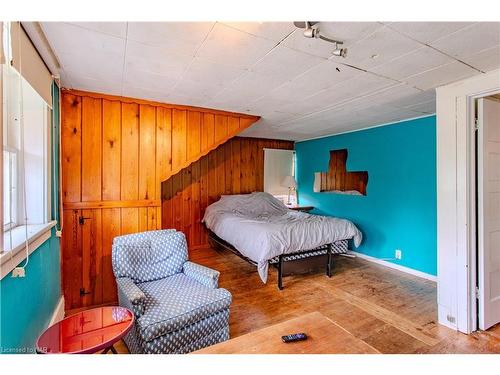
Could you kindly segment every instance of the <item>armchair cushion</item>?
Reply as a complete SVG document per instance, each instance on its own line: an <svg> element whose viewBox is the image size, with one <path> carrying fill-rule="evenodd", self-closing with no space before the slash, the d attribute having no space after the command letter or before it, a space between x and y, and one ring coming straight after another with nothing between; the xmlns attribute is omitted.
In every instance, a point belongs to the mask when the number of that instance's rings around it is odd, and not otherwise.
<svg viewBox="0 0 500 375"><path fill-rule="evenodd" d="M207 267L188 261L184 263L183 269L183 273L187 276L210 288L214 289L218 287L218 280L220 273L217 271Z"/></svg>
<svg viewBox="0 0 500 375"><path fill-rule="evenodd" d="M116 279L119 297L121 304L126 305L137 316L143 315L144 310L144 304L146 300L146 296L142 291L131 279L126 277Z"/></svg>
<svg viewBox="0 0 500 375"><path fill-rule="evenodd" d="M126 244L141 242L148 242L152 239L162 237L172 232L176 232L176 229L162 229L160 230L155 230L143 232L129 234L118 236L113 239L113 244L118 245L128 243Z"/></svg>
<svg viewBox="0 0 500 375"><path fill-rule="evenodd" d="M169 231L155 231L154 235L145 236L144 234L137 234L136 237L128 237L124 240L120 237L115 240L113 246L113 264L114 272L116 277L126 277L130 278L137 283L151 281L161 279L182 272L182 268L188 257L186 240L183 232Z"/></svg>
<svg viewBox="0 0 500 375"><path fill-rule="evenodd" d="M230 293L224 289L211 289L182 273L164 279L147 282L138 285L146 296L144 314L137 321L141 336L144 341L149 341L199 321L211 315L229 308L232 298Z"/></svg>

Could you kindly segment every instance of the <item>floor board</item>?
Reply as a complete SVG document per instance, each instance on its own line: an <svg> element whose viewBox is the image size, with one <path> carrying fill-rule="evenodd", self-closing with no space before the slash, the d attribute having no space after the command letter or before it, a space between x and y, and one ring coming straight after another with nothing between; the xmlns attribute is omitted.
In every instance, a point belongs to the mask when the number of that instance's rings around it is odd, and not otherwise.
<svg viewBox="0 0 500 375"><path fill-rule="evenodd" d="M330 279L322 273L284 277L284 290L279 291L276 286L278 273L271 267L267 284L261 283L255 268L231 253L210 249L201 249L191 253L191 260L215 269L221 272L219 285L229 290L233 296L230 319L231 338L317 310L382 353L500 353L500 324L485 332L478 332L471 335L464 335L437 324L436 283L356 258L336 257L335 272ZM121 342L116 346L119 352L127 352L125 345Z"/></svg>

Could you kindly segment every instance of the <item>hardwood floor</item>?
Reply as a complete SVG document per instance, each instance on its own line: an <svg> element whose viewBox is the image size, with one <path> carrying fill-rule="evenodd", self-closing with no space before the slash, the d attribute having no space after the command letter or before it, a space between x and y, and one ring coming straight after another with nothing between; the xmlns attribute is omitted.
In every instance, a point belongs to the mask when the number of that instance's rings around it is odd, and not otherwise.
<svg viewBox="0 0 500 375"><path fill-rule="evenodd" d="M219 285L229 290L233 296L230 320L231 338L308 313L319 311L349 332L382 353L500 353L500 324L485 332L464 335L437 324L436 284L432 282L356 258L336 257L334 275L330 279L321 273L284 277L284 290L280 291L276 288L277 276L276 270L271 267L267 284L262 284L254 267L232 254L211 249L199 249L190 254L191 260L215 269L221 272ZM119 352L127 352L126 346L121 343L116 347Z"/></svg>

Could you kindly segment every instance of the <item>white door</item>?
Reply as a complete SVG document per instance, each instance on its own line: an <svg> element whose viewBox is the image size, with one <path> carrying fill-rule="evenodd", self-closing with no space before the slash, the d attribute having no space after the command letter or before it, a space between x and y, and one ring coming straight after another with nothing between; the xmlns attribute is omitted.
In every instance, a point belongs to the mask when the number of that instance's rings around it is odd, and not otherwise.
<svg viewBox="0 0 500 375"><path fill-rule="evenodd" d="M478 134L478 235L479 297L479 328L485 330L500 321L500 102L490 99L480 99L478 105L478 123L479 127Z"/></svg>

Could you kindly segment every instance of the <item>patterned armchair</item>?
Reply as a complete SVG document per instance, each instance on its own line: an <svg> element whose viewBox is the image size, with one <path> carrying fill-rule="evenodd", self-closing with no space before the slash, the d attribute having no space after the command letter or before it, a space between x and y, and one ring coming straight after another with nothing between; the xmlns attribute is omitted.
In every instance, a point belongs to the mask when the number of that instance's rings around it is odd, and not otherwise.
<svg viewBox="0 0 500 375"><path fill-rule="evenodd" d="M187 243L183 233L172 230L158 230L116 237L113 242L112 251L112 263L118 289L119 304L133 311L136 319L134 327L124 339L131 353L187 353L229 339L229 309L232 298L228 291L218 287L219 272L188 261Z"/></svg>

